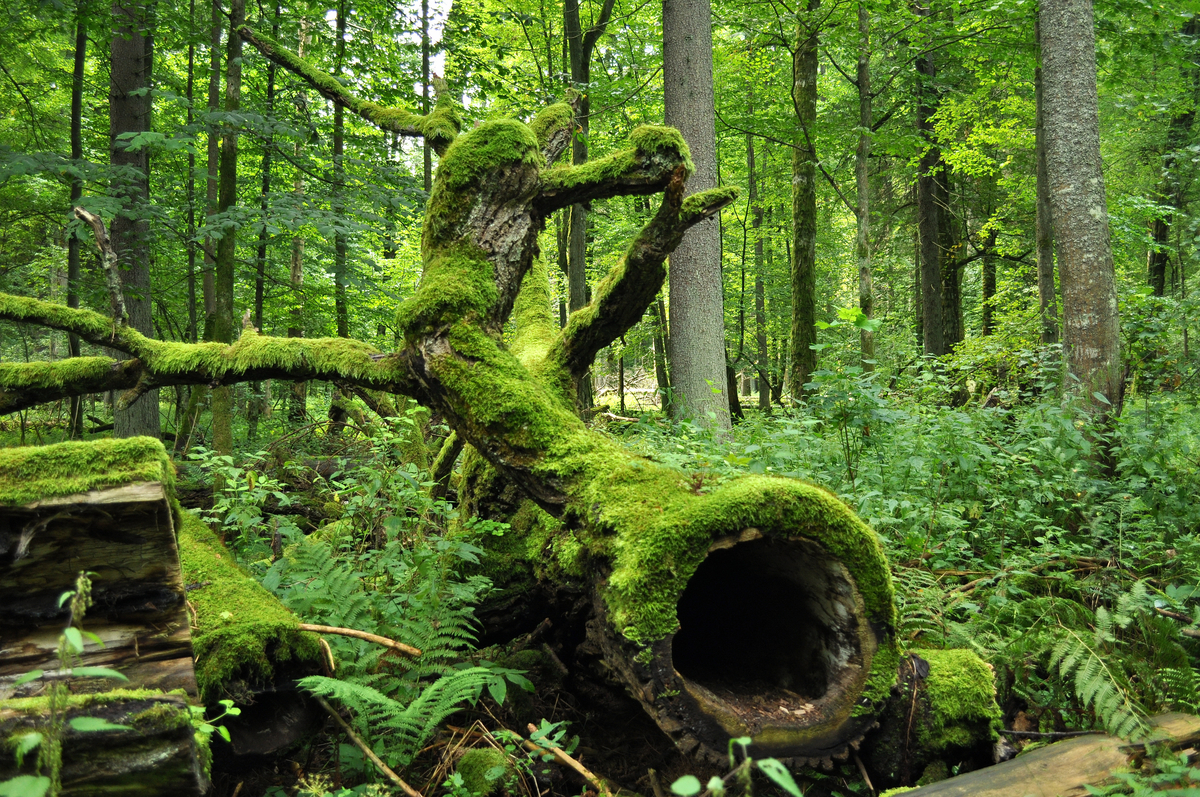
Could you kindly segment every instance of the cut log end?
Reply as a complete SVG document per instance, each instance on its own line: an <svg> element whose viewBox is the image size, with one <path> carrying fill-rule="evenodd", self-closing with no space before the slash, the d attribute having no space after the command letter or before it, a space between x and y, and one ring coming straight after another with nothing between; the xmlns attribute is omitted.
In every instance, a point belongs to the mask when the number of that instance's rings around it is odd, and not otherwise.
<svg viewBox="0 0 1200 797"><path fill-rule="evenodd" d="M827 757L832 752L824 732L843 726L861 693L878 643L862 609L862 599L844 565L808 539L756 539L711 551L686 587L678 607L680 628L671 641L671 661L685 692L707 720L709 745L721 749L729 737L749 736L754 740L753 755ZM852 731L846 738L835 732L839 743L855 738Z"/></svg>

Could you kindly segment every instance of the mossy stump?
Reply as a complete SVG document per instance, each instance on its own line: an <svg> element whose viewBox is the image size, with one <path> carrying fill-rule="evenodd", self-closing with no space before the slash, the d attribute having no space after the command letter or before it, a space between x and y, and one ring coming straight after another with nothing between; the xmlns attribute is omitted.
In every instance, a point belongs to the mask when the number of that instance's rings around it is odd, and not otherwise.
<svg viewBox="0 0 1200 797"><path fill-rule="evenodd" d="M161 444L149 437L0 450L0 607L0 650L0 697L21 674L33 669L57 670L58 637L67 621L68 607L59 605L59 595L73 588L80 571L91 572L93 604L84 626L104 641L103 647L88 641L79 663L84 666L104 666L123 672L131 686L198 693L192 666L192 646L175 534L177 517L173 509L174 471ZM72 691L95 691L113 687L111 680L72 680ZM21 688L28 694L42 686L37 681Z"/></svg>

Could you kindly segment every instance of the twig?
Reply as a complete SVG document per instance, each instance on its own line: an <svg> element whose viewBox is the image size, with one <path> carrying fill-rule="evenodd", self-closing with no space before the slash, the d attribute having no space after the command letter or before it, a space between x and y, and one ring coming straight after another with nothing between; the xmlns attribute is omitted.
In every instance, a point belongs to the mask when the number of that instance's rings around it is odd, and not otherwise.
<svg viewBox="0 0 1200 797"><path fill-rule="evenodd" d="M569 767L579 774L595 787L600 794L608 797L612 797L612 793L605 782L557 746L547 741L548 750L540 747L531 740L525 740L524 746L533 752L548 752L555 756L560 762ZM536 733L537 727L531 723L527 727L531 734Z"/></svg>
<svg viewBox="0 0 1200 797"><path fill-rule="evenodd" d="M129 320L118 268L118 255L112 244L102 219L81 207L74 207L74 214L78 219L88 224L92 229L97 245L102 257L107 278L107 285L112 305L113 322L123 326L128 325Z"/></svg>
<svg viewBox="0 0 1200 797"><path fill-rule="evenodd" d="M318 640L320 647L327 658L328 670L328 675L332 677L336 669L336 663L331 649L328 643L323 637L319 637Z"/></svg>
<svg viewBox="0 0 1200 797"><path fill-rule="evenodd" d="M422 651L414 647L371 633L347 628L302 623L298 625L300 630L324 634L340 635L359 639L382 645L391 648L411 657L422 656Z"/></svg>
<svg viewBox="0 0 1200 797"><path fill-rule="evenodd" d="M409 797L423 797L419 792L405 782L376 755L370 748L353 730L349 725L323 697L315 696L318 704L329 713L351 740L372 762L379 770L402 790Z"/></svg>

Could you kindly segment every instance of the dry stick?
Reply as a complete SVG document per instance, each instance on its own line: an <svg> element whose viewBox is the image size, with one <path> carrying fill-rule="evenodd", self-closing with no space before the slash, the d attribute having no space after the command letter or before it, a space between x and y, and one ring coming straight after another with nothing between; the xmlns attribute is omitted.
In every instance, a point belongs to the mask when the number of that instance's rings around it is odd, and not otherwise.
<svg viewBox="0 0 1200 797"><path fill-rule="evenodd" d="M608 797L612 797L612 793L604 781L547 739L546 741L548 749L541 748L531 740L524 740L524 746L532 752L539 753L549 753L553 755L562 763L575 771L596 788L599 793ZM537 727L531 723L527 726L530 734L537 733Z"/></svg>
<svg viewBox="0 0 1200 797"><path fill-rule="evenodd" d="M1181 613L1176 612L1159 608L1155 608L1155 612L1160 615L1191 624L1194 622L1193 618ZM1181 628L1180 633L1185 636L1192 638L1200 638L1200 629L1188 628Z"/></svg>
<svg viewBox="0 0 1200 797"><path fill-rule="evenodd" d="M420 793L405 782L376 755L370 748L353 730L349 725L323 697L316 696L317 701L321 707L329 713L351 740L372 762L379 770L402 790L409 797L423 797Z"/></svg>
<svg viewBox="0 0 1200 797"><path fill-rule="evenodd" d="M80 207L74 207L74 214L78 219L90 225L103 259L112 306L114 323L123 326L128 325L129 320L117 265L119 257L112 245L102 219Z"/></svg>
<svg viewBox="0 0 1200 797"><path fill-rule="evenodd" d="M857 752L854 752L854 760L863 778L869 793L873 795L877 792L876 791L870 779L867 771L860 757Z"/></svg>
<svg viewBox="0 0 1200 797"><path fill-rule="evenodd" d="M655 797L666 797L656 771L657 770L652 769L648 769L649 780L653 790Z"/></svg>
<svg viewBox="0 0 1200 797"><path fill-rule="evenodd" d="M300 630L318 633L340 635L359 639L382 645L391 648L411 657L422 656L422 651L414 647L371 633L347 628L302 623L298 625Z"/></svg>

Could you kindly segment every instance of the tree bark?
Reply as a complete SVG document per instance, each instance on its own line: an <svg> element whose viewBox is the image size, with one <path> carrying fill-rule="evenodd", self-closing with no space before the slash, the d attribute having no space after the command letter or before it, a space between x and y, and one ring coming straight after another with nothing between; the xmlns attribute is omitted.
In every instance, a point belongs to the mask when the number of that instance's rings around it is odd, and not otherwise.
<svg viewBox="0 0 1200 797"><path fill-rule="evenodd" d="M1088 0L1042 0L1038 17L1042 43L1047 167L1063 294L1063 340L1071 373L1078 381L1078 391L1086 405L1103 415L1119 415L1122 400L1123 370L1119 351L1120 339L1114 269L1101 164L1092 3Z"/></svg>
<svg viewBox="0 0 1200 797"><path fill-rule="evenodd" d="M815 26L808 30L802 23L797 25L797 44L793 59L792 99L801 129L793 150L792 173L792 196L793 238L791 272L792 309L788 377L788 391L795 400L800 400L816 366L816 352L812 347L816 342L816 175L817 155L814 142L817 101L818 59L818 34ZM808 7L810 14L818 9L820 0L809 0Z"/></svg>
<svg viewBox="0 0 1200 797"><path fill-rule="evenodd" d="M676 416L727 429L731 423L725 371L724 320L720 230L716 219L697 223L670 257L669 299L671 318L670 357ZM696 169L689 182L692 191L705 191L717 187L715 121L712 63L712 21L709 0L663 0L663 37L665 121L682 132Z"/></svg>
<svg viewBox="0 0 1200 797"><path fill-rule="evenodd" d="M149 223L143 217L145 205L149 200L149 160L146 148L132 151L123 136L151 130L151 105L150 94L153 53L152 38L153 6L117 2L113 7L116 25L111 41L110 104L110 163L120 170L112 190L122 201L122 210L115 216L111 225L111 236L121 262L121 280L131 324L145 335L153 337L153 327L149 259ZM119 410L114 417L114 435L118 437L145 435L157 437L160 433L158 392L152 392L136 404Z"/></svg>
<svg viewBox="0 0 1200 797"><path fill-rule="evenodd" d="M334 269L335 311L337 335L343 338L349 337L348 320L348 308L346 290L348 246L347 237L340 222L334 237ZM343 217L345 212L344 117L344 107L335 102L333 126L333 190L332 210L336 217ZM346 20L349 10L347 6L348 0L339 0L336 11L335 77L341 74L345 59Z"/></svg>
<svg viewBox="0 0 1200 797"><path fill-rule="evenodd" d="M938 206L938 245L941 286L943 331L942 336L944 353L949 354L964 337L964 327L962 311L962 247L961 225L952 208L953 182L949 165L945 163L937 177L935 200Z"/></svg>

